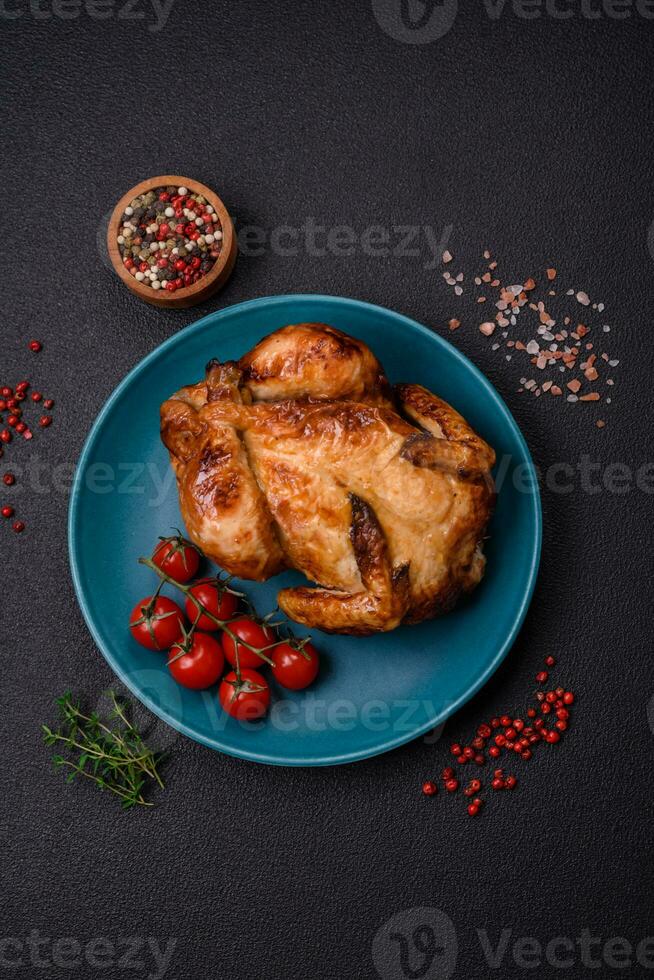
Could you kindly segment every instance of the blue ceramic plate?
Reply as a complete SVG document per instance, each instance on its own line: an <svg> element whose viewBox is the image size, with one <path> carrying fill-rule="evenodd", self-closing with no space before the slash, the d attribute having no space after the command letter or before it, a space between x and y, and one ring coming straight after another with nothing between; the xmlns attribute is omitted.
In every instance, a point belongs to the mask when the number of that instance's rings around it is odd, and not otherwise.
<svg viewBox="0 0 654 980"><path fill-rule="evenodd" d="M109 399L92 428L77 468L69 516L69 538L72 573L79 602L93 637L116 674L146 706L179 731L222 752L263 763L300 766L329 765L355 761L389 750L438 726L481 688L508 652L524 618L534 588L541 545L540 501L530 453L514 420L493 387L462 354L428 329L392 311L349 299L324 296L300 295L262 298L213 313L168 340L133 369ZM441 619L367 638L335 637L313 631L314 642L323 654L319 680L305 692L292 693L274 690L271 715L263 722L247 726L225 716L218 707L215 689L200 693L182 689L170 678L163 655L147 651L132 640L126 626L133 605L154 590L155 578L136 558L150 554L158 536L181 524L174 481L159 435L159 404L180 386L200 379L209 358L236 359L262 337L285 324L321 320L364 340L378 355L392 381L415 381L432 389L459 410L497 451L501 479L496 511L489 531L487 573L480 587L452 613ZM263 584L242 583L261 613L275 609L278 588L302 580L292 571Z"/></svg>

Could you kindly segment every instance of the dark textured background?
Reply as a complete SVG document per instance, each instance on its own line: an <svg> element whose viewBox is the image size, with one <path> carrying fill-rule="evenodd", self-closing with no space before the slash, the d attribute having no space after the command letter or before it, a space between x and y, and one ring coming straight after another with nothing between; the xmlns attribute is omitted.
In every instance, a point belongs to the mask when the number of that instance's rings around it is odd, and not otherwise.
<svg viewBox="0 0 654 980"><path fill-rule="evenodd" d="M538 464L621 461L634 469L652 458L651 333L653 262L646 240L654 213L652 160L654 20L589 17L522 19L508 7L493 21L479 3L468 4L447 36L424 44L404 44L382 31L369 2L177 2L163 31L149 32L147 20L0 17L3 42L3 236L1 381L27 376L58 399L55 426L33 448L49 465L74 464L92 421L119 379L158 343L206 311L252 297L286 291L340 293L388 305L443 332L450 315L468 313L453 340L495 384L518 420ZM373 978L372 939L391 914L423 905L440 909L453 921L460 948L455 978L610 975L611 966L522 969L510 957L494 971L483 956L476 930L521 937L624 936L634 944L654 932L652 917L652 735L646 713L653 692L651 650L652 497L633 486L624 493L584 492L577 481L569 495L543 491L544 543L540 581L521 637L493 681L451 722L438 745L411 744L389 755L348 767L307 771L265 768L222 756L187 740L175 740L168 787L155 810L125 814L90 787L65 787L39 740L39 723L52 717L52 697L71 687L92 697L113 681L77 610L68 570L65 493L14 494L29 528L21 538L0 526L3 770L6 829L2 937L105 937L116 943L130 935L178 940L168 977ZM521 363L508 363L477 333L472 299L456 300L429 263L424 237L419 257L276 255L242 258L224 292L199 310L167 314L138 303L104 266L96 244L102 218L127 188L150 173L185 172L215 186L241 224L301 226L310 215L321 225L423 224L440 233L449 224L456 267L473 270L485 245L500 257L504 281L520 280L554 263L563 281L607 302L608 348L620 361L611 406L572 406L516 393ZM559 679L579 693L573 729L559 748L515 769L523 778L520 792L497 797L478 821L463 818L463 800L422 798L419 783L446 763L448 744L494 712L521 705L546 654L560 656ZM151 956L137 970L39 967L23 952L23 967L2 972L22 976L149 976ZM45 342L37 359L24 346L34 334ZM651 975L635 964L621 975Z"/></svg>

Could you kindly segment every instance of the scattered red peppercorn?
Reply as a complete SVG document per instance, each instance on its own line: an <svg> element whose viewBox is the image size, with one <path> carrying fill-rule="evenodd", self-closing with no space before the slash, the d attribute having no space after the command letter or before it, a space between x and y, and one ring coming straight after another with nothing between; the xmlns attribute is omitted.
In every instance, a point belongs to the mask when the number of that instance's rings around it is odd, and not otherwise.
<svg viewBox="0 0 654 980"><path fill-rule="evenodd" d="M44 407L49 410L53 408L55 403L53 399L46 399L44 402Z"/></svg>
<svg viewBox="0 0 654 980"><path fill-rule="evenodd" d="M437 785L432 781L425 781L422 786L422 791L424 795L429 796L434 796L437 792Z"/></svg>
<svg viewBox="0 0 654 980"><path fill-rule="evenodd" d="M28 441L33 438L33 433L23 418L26 400L30 400L35 404L39 404L43 399L42 392L35 390L29 393L31 382L26 379L17 383L14 388L7 385L0 386L0 411L9 413L6 418L6 426L0 429L0 459L10 450L8 444L13 441L14 433L21 436ZM9 487L15 485L16 479L13 473L5 473L2 478L2 483ZM27 343L28 349L35 353L41 351L43 347L42 343L36 339ZM14 508L6 506L0 509L2 516L8 519L14 515ZM24 521L16 520L12 525L14 532L21 533L25 528ZM40 420L40 425L45 428L52 424L53 418L49 415L43 415ZM43 402L47 409L54 407L54 400L49 399ZM4 422L0 416L0 425ZM6 451L2 444L7 447Z"/></svg>
<svg viewBox="0 0 654 980"><path fill-rule="evenodd" d="M562 733L568 729L570 713L568 709L575 701L574 693L558 686L555 690L535 692L535 698L539 703L543 715L553 714L552 720L547 722L539 714L533 705L528 707L522 717L503 714L477 726L476 733L468 745L453 743L450 747L451 752L462 766L474 761L482 767L489 760L499 759L503 751L511 751L526 763L533 758L533 749L541 741L554 745L560 741ZM502 769L496 769L491 784L493 790L513 790L518 786L518 778L514 775L505 776ZM455 793L461 785L453 766L447 766L442 772L443 783L448 793ZM463 790L465 797L471 797L482 788L481 780L475 778L468 781ZM471 816L477 815L482 805L482 799L474 798L467 808ZM545 685L549 676L547 671L540 671L536 677L537 683ZM555 666L556 659L549 655L545 661L547 667ZM504 730L493 735L493 731L501 726ZM486 747L489 738L494 743ZM552 728L545 727L548 722Z"/></svg>
<svg viewBox="0 0 654 980"><path fill-rule="evenodd" d="M30 341L28 346L30 351L35 352L40 352L42 349L42 343L37 340Z"/></svg>

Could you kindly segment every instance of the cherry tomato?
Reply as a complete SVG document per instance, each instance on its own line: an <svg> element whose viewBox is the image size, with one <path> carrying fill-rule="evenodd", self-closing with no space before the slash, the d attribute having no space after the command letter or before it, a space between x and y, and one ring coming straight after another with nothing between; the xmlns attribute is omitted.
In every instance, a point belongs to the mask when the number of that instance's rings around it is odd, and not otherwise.
<svg viewBox="0 0 654 980"><path fill-rule="evenodd" d="M274 635L270 630L247 618L242 618L229 624L229 629L240 639L255 647L260 648L268 646L274 641ZM251 668L261 668L265 661L259 657L241 643L237 643L240 667ZM222 644L226 659L234 668L237 664L236 653L234 640L226 633L222 634ZM269 656L270 650L265 655Z"/></svg>
<svg viewBox="0 0 654 980"><path fill-rule="evenodd" d="M219 589L215 579L204 579L190 587L190 593L200 600L210 613L222 620L229 619L235 612L237 605L237 598L232 593ZM197 628L203 631L211 632L221 628L208 617L202 613L198 620ZM198 607L188 595L185 605L187 615L190 621L194 623L198 614Z"/></svg>
<svg viewBox="0 0 654 980"><path fill-rule="evenodd" d="M150 596L143 599L134 608L130 617L130 630L135 640L143 646L152 650L165 650L182 637L184 622L184 615L180 607L170 599L160 595L156 599Z"/></svg>
<svg viewBox="0 0 654 980"><path fill-rule="evenodd" d="M224 677L219 689L219 700L224 711L231 716L241 721L253 721L263 716L267 711L270 701L270 689L265 679L259 672L249 669L242 669L241 674L242 679L239 685L236 673L232 671Z"/></svg>
<svg viewBox="0 0 654 980"><path fill-rule="evenodd" d="M305 644L303 648L304 653L292 647L286 643L280 643L269 653L274 665L272 671L274 678L284 687L291 690L301 690L310 685L316 678L319 668L319 658L316 649L309 643Z"/></svg>
<svg viewBox="0 0 654 980"><path fill-rule="evenodd" d="M195 632L190 641L190 648L185 652L186 648L181 644L174 644L170 650L168 665L173 678L184 687L197 690L205 689L216 683L222 675L224 664L224 657L221 645L213 636L200 632Z"/></svg>
<svg viewBox="0 0 654 980"><path fill-rule="evenodd" d="M199 566L200 556L196 548L189 542L180 536L175 536L161 541L155 549L152 558L153 562L164 572L176 581L184 583L192 579L196 574Z"/></svg>

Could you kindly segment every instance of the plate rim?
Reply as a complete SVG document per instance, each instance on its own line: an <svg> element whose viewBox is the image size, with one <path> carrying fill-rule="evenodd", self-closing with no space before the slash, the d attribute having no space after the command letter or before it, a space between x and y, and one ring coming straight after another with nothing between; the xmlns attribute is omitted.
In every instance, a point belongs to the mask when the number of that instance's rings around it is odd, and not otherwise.
<svg viewBox="0 0 654 980"><path fill-rule="evenodd" d="M542 504L535 466L528 446L520 428L502 397L477 366L450 342L423 324L390 308L345 296L309 293L291 293L257 297L213 311L174 333L133 366L108 397L89 430L76 464L69 505L67 534L70 569L76 597L87 626L96 645L117 677L147 709L176 730L197 742L230 756L261 764L292 767L318 767L343 765L381 755L414 740L444 723L477 694L499 667L512 647L523 624L535 590L542 550ZM217 737L204 736L173 716L130 682L129 674L116 661L111 650L103 642L88 609L77 554L77 520L82 478L89 457L105 421L125 390L155 359L190 335L203 329L208 321L214 322L255 307L260 309L283 303L326 301L344 306L356 306L381 317L391 317L418 331L449 352L470 371L508 421L520 445L529 469L533 491L529 495L533 512L534 535L526 587L511 628L487 668L461 696L413 731L400 733L375 746L320 758L282 757L226 745Z"/></svg>

